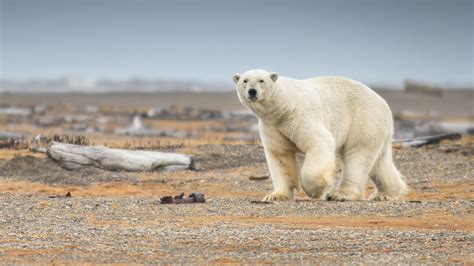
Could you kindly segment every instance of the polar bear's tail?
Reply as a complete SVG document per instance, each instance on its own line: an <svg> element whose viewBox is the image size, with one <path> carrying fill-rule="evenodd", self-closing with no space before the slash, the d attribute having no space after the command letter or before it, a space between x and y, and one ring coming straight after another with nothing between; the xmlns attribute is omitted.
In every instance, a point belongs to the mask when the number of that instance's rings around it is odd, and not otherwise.
<svg viewBox="0 0 474 266"><path fill-rule="evenodd" d="M392 145L390 140L385 145L384 152L380 156L374 166L371 177L377 188L377 193L374 194L375 198L381 200L391 200L400 198L403 195L408 192L408 187L405 182L403 177L395 166L393 162L392 153Z"/></svg>

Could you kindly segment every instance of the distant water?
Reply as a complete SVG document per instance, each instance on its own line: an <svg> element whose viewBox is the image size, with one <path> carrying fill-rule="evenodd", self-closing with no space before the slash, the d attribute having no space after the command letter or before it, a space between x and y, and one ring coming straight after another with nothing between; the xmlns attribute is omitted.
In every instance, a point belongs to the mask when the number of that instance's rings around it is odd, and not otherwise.
<svg viewBox="0 0 474 266"><path fill-rule="evenodd" d="M69 79L59 79L55 80L34 80L20 81L4 80L0 81L0 92L25 93L63 93L67 92L88 93L119 92L144 92L177 91L192 91L196 92L213 91L230 91L235 87L230 83L226 84L222 83L209 83L189 81L170 81L133 79L127 80L101 80L97 81L93 80Z"/></svg>

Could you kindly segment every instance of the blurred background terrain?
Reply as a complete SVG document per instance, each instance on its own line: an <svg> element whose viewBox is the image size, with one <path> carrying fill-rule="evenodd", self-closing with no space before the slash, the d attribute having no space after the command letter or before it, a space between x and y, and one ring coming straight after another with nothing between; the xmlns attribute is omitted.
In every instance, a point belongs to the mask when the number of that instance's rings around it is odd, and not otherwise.
<svg viewBox="0 0 474 266"><path fill-rule="evenodd" d="M474 111L473 84L473 25L472 2L462 0L406 1L341 0L333 1L247 1L147 1L116 1L0 0L0 115L13 117L4 118L0 129L27 132L14 125L18 122L36 126L59 126L70 131L102 132L108 125L101 110L108 110L107 115L121 127L126 127L137 113L146 120L159 118L160 114L146 115L151 109L194 108L223 112L244 111L234 92L231 75L248 69L261 68L294 78L306 78L324 75L339 75L362 81L378 91L389 103L396 119L396 137L401 138L456 131L471 132ZM37 119L55 121L51 123L38 123ZM31 128L31 133L40 133Z"/></svg>

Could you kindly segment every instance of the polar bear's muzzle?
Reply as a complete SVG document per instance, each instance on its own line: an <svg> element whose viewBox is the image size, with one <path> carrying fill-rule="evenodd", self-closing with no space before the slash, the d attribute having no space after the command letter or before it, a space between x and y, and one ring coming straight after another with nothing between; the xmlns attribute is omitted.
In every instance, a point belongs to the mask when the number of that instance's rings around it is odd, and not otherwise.
<svg viewBox="0 0 474 266"><path fill-rule="evenodd" d="M247 92L247 99L251 101L255 101L258 100L258 91L254 88L250 88Z"/></svg>

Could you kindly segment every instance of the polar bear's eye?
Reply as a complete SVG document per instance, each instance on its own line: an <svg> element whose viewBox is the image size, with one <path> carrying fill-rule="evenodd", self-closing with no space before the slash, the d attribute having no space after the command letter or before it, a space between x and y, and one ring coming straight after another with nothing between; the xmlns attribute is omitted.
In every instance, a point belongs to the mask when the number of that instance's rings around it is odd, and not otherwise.
<svg viewBox="0 0 474 266"><path fill-rule="evenodd" d="M263 83L265 81L261 79L261 80L258 81L261 83Z"/></svg>
<svg viewBox="0 0 474 266"><path fill-rule="evenodd" d="M247 83L249 81L246 79L242 82Z"/></svg>

